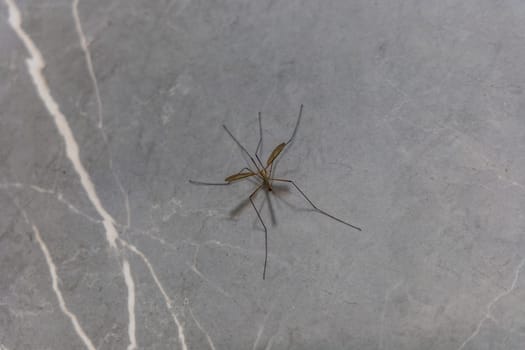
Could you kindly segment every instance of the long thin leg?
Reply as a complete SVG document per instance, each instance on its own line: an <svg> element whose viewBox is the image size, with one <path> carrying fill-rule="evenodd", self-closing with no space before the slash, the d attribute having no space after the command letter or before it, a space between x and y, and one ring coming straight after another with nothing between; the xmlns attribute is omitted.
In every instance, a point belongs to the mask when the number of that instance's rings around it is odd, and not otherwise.
<svg viewBox="0 0 525 350"><path fill-rule="evenodd" d="M252 206L256 212L259 219L264 229L265 235L265 257L263 273L263 281L265 278L267 263L267 259L268 253L267 255L268 250L267 237L267 228L258 209L257 208L253 200L253 198L256 194L262 187L262 183L261 185L257 187L253 193L249 196L249 200L250 200Z"/></svg>
<svg viewBox="0 0 525 350"><path fill-rule="evenodd" d="M221 186L230 185L235 182L222 182L218 183L212 182L208 182L198 181L190 179L189 181L191 184L198 185L218 186ZM253 171L247 167L243 167L240 171L237 172L239 173L245 170L251 172Z"/></svg>
<svg viewBox="0 0 525 350"><path fill-rule="evenodd" d="M260 158L260 156L259 154L262 149L262 129L261 112L258 113L259 133L259 139L255 152L255 156L261 167L262 168L264 168L264 166Z"/></svg>
<svg viewBox="0 0 525 350"><path fill-rule="evenodd" d="M298 129L302 115L303 107L301 103L299 114L293 131L291 136L287 142L285 143L286 145L281 154L281 157L288 150L288 146L292 143L294 139ZM274 168L274 163L273 161L270 167L269 176L270 177L272 177L273 173L278 161L278 159L276 159L275 163L275 167Z"/></svg>
<svg viewBox="0 0 525 350"><path fill-rule="evenodd" d="M262 170L264 167L264 166L260 158L256 153L255 156L261 167Z"/></svg>
<svg viewBox="0 0 525 350"><path fill-rule="evenodd" d="M259 133L259 139L255 153L256 156L259 155L260 150L261 152L262 142L262 129L261 112L259 112L258 115Z"/></svg>
<svg viewBox="0 0 525 350"><path fill-rule="evenodd" d="M253 158L244 146L238 141L224 124L223 123L223 127L229 135L241 149L250 159L255 166L255 167L257 170L257 172L260 172L260 169L254 158Z"/></svg>
<svg viewBox="0 0 525 350"><path fill-rule="evenodd" d="M297 132L302 115L303 107L302 103L300 106L300 109L297 121L292 134L290 138L286 143L287 144L288 144L293 141L294 138Z"/></svg>
<svg viewBox="0 0 525 350"><path fill-rule="evenodd" d="M222 186L231 185L233 182L214 183L210 182L206 182L191 180L190 178L189 183L196 185L200 185L215 186Z"/></svg>
<svg viewBox="0 0 525 350"><path fill-rule="evenodd" d="M274 178L271 180L275 181L291 183L299 192L305 199L316 211L337 221L355 229L359 231L363 231L362 230L361 228L351 224L336 217L317 207L307 196L298 186L294 181L286 179L277 179Z"/></svg>

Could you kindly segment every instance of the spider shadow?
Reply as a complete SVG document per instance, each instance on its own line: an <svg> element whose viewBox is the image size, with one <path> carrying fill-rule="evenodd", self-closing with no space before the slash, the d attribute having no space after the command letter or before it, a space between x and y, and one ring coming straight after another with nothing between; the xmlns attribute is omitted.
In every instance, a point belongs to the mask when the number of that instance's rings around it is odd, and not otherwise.
<svg viewBox="0 0 525 350"><path fill-rule="evenodd" d="M259 191L264 191L264 199L258 208L259 212L261 212L261 208L268 202L268 206L270 214L270 218L272 226L277 226L277 222L274 205L272 201L272 197L269 190L265 188ZM282 194L287 195L291 193L290 187L285 184L275 184L275 182L272 186L272 193L275 197L275 199L284 203L289 207L293 207L292 205L282 198ZM238 217L246 208L251 206L249 197L241 201L241 202L229 211L230 218Z"/></svg>

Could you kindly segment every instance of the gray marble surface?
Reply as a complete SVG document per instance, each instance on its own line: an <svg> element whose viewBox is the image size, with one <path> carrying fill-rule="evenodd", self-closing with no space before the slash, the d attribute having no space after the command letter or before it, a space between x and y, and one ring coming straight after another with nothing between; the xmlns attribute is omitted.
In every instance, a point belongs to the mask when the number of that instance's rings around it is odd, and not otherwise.
<svg viewBox="0 0 525 350"><path fill-rule="evenodd" d="M211 349L508 350L525 348L525 242L525 124L523 91L525 82L525 3L521 1L276 1L202 0L130 1L73 0L39 1L2 0L0 8L0 349ZM269 231L269 262L266 280L262 280L264 232L246 198L255 186L249 181L222 187L191 186L187 179L221 181L247 164L240 151L221 126L224 122L252 153L258 141L257 112L262 112L264 158L292 132L300 104L306 106L296 138L280 159L275 174L295 180L318 206L363 228L361 233L312 211L294 188L282 188L270 198L261 193L256 200Z"/></svg>

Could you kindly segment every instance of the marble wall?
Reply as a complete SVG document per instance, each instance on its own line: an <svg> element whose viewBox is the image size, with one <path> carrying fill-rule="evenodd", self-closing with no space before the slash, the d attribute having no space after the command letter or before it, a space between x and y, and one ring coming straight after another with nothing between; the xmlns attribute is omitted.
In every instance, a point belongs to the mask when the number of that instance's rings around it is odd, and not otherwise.
<svg viewBox="0 0 525 350"><path fill-rule="evenodd" d="M525 345L525 197L525 124L523 91L525 82L525 3L521 1L411 1L329 0L325 1L161 0L62 0L42 1L2 0L0 7L0 350L45 349L201 349L518 350ZM291 136L301 103L305 106L295 139L278 158L274 176L294 180L317 207L364 229L360 232L315 211L294 186L282 182L270 193L261 190L253 199L268 230L268 271L262 280L265 251L264 230L248 199L260 180L253 177L228 186L193 186L188 180L220 182L251 163L222 127L224 123L249 152L255 152L259 136L257 114L262 112L263 139L261 157L264 162L274 147Z"/></svg>

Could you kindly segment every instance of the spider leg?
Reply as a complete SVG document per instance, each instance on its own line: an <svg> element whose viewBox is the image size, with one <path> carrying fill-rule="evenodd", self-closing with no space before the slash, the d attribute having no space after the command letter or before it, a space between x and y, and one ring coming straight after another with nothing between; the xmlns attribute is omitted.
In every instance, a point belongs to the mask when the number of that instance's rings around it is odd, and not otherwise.
<svg viewBox="0 0 525 350"><path fill-rule="evenodd" d="M261 116L261 112L259 112L258 115L259 133L259 140L256 148L255 155L258 156L260 151L262 150L262 125Z"/></svg>
<svg viewBox="0 0 525 350"><path fill-rule="evenodd" d="M296 124L292 133L291 137L285 143L285 147L282 149L281 156L286 152L293 141L296 135L302 116L303 109L303 105L301 103L300 108L300 109L296 123ZM272 177L273 173L274 170L277 164L279 159L275 159L275 166L274 168L274 163L273 161L270 165L269 177Z"/></svg>
<svg viewBox="0 0 525 350"><path fill-rule="evenodd" d="M262 225L264 229L265 235L265 257L263 273L263 281L265 278L267 263L268 250L267 237L267 228L258 209L257 208L253 200L254 197L257 193L263 186L263 184L260 184L249 197L250 202L255 211L256 211L258 218Z"/></svg>
<svg viewBox="0 0 525 350"><path fill-rule="evenodd" d="M218 183L208 182L198 181L190 179L189 182L190 183L196 185L216 186L223 186L230 185L234 182L228 182Z"/></svg>
<svg viewBox="0 0 525 350"><path fill-rule="evenodd" d="M206 182L189 179L189 181L191 184L198 185L217 186L221 186L230 185L235 182ZM238 173L239 173L245 170L251 172L253 171L247 167L243 167Z"/></svg>
<svg viewBox="0 0 525 350"><path fill-rule="evenodd" d="M262 143L263 139L262 130L262 123L261 112L258 113L259 134L259 139L255 152L255 156L261 167L261 169L264 169L264 166L260 158L259 154L262 150Z"/></svg>
<svg viewBox="0 0 525 350"><path fill-rule="evenodd" d="M300 108L300 109L297 121L292 134L290 138L286 143L287 145L292 142L295 136L298 129L301 118L302 116L303 106L301 103Z"/></svg>
<svg viewBox="0 0 525 350"><path fill-rule="evenodd" d="M252 163L254 164L256 169L257 169L257 172L260 172L260 169L258 165L255 160L247 150L234 136L226 126L226 125L223 124L223 127L225 130L234 141L239 147L246 156L248 156Z"/></svg>
<svg viewBox="0 0 525 350"><path fill-rule="evenodd" d="M299 187L294 181L286 179L278 179L272 178L273 181L285 182L290 183L295 187L308 203L318 212L326 216L355 229L359 231L362 231L362 229L343 220L338 218L319 208L311 201L308 197Z"/></svg>

